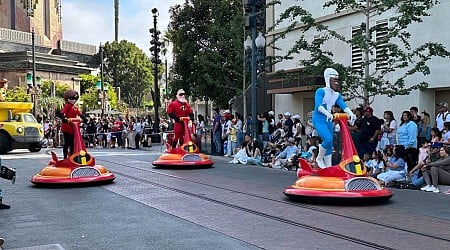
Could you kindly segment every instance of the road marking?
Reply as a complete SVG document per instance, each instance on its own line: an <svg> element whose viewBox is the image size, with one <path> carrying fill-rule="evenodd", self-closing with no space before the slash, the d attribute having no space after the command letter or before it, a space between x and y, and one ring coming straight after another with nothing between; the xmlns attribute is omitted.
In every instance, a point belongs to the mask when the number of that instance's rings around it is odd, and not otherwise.
<svg viewBox="0 0 450 250"><path fill-rule="evenodd" d="M40 245L28 247L20 248L16 248L10 250L66 250L59 244L50 244L48 245Z"/></svg>

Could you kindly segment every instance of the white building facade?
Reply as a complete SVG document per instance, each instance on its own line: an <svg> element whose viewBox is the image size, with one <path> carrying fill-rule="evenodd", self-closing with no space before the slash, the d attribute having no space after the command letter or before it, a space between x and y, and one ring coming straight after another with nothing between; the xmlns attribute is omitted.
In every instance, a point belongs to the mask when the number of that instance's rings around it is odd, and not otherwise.
<svg viewBox="0 0 450 250"><path fill-rule="evenodd" d="M419 112L426 111L431 115L432 124L437 111L436 103L444 101L450 103L450 59L434 57L428 63L432 73L426 76L418 75L407 79L407 83L426 81L429 85L428 89L424 91L416 90L405 96L396 96L392 98L382 95L376 96L371 106L374 110L374 114L379 118L383 118L383 112L387 110L393 111L395 117L399 122L402 111L408 110L413 106L419 107ZM311 12L314 18L331 29L350 39L355 26L359 26L365 20L365 16L353 11L344 12L336 14L333 7L323 8L324 0L307 0L303 1L289 0L283 0L280 4L269 8L267 16L268 27L272 26L272 22L277 19L284 10L293 5L300 5L305 9ZM412 35L410 41L412 48L427 42L441 43L450 51L450 33L448 17L450 10L450 0L441 0L430 12L431 16L423 18L423 22L413 24L407 28ZM269 78L268 85L274 85L266 92L273 95L273 106L276 114L288 111L294 114L300 114L304 120L306 113L314 108L314 97L315 91L299 82L296 86L284 85L280 81L271 83ZM267 48L267 55L284 56L298 38L303 35L311 41L319 34L315 31L303 33L300 24L298 28L288 33L286 37L275 42L274 47L278 49ZM329 40L324 45L323 49L330 50L334 55L333 59L339 63L350 66L356 61L354 52L348 44L335 40ZM299 70L298 60L309 55L305 54L296 54L292 60L287 60L276 64L271 71L276 72L281 70L290 71ZM393 12L388 12L371 18L371 26L381 23L388 25L394 25L388 21ZM265 36L269 42L286 28L289 23L283 23ZM352 109L362 103L353 100L347 103ZM398 79L402 73L398 72L387 76L393 80Z"/></svg>

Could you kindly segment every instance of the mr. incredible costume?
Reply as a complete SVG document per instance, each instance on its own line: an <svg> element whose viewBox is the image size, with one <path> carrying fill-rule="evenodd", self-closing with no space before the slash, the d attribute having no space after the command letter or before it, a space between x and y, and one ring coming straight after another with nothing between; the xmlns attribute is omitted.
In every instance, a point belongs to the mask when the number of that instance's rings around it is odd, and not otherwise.
<svg viewBox="0 0 450 250"><path fill-rule="evenodd" d="M192 109L188 103L187 103L185 90L179 89L177 92L176 98L177 99L168 104L167 113L170 118L174 119L175 123L174 124L174 139L172 145L174 149L179 141L179 145L183 145L184 141L184 126L183 121L180 120L181 117L188 117L192 120L194 120L194 114Z"/></svg>
<svg viewBox="0 0 450 250"><path fill-rule="evenodd" d="M317 90L315 94L315 107L312 120L318 134L322 138L322 142L319 146L319 152L316 161L320 168L325 168L331 166L332 157L333 135L334 130L333 125L333 116L331 112L333 105L337 105L349 115L351 124L356 118L350 108L348 108L341 95L338 91L340 86L338 82L339 74L334 68L328 68L324 71L324 75L326 86Z"/></svg>

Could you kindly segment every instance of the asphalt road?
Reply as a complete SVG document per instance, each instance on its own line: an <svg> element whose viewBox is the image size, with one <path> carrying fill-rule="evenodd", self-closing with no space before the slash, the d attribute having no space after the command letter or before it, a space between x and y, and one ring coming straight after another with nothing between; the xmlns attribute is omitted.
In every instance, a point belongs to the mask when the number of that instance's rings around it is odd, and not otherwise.
<svg viewBox="0 0 450 250"><path fill-rule="evenodd" d="M18 177L15 186L4 180L0 180L4 195L4 202L12 206L10 210L0 210L0 235L6 239L4 249L375 249L450 249L450 195L429 193L410 190L393 189L394 195L389 203L371 206L341 206L317 204L305 204L289 201L281 191L295 180L295 173L251 166L227 164L228 158L214 156L215 167L204 169L156 169L151 166L151 161L157 158L160 152L159 146L144 150L102 149L90 150L99 164L103 165L116 174L117 178L113 184L78 188L38 188L27 180L49 162L50 157L45 150L39 153L29 153L25 151L17 151L1 156L3 165L17 168ZM55 149L60 154L62 149Z"/></svg>

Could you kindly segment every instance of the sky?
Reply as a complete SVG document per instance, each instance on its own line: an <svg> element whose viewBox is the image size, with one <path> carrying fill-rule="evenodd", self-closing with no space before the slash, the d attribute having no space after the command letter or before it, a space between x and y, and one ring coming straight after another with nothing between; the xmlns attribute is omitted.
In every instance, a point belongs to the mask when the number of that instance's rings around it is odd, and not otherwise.
<svg viewBox="0 0 450 250"><path fill-rule="evenodd" d="M102 43L114 40L114 0L62 0L62 13L63 39L66 40L90 44L98 46ZM153 16L150 9L157 8L159 12L157 20L157 27L162 34L166 31L170 20L169 9L172 5L184 3L184 0L119 0L119 41L124 39L134 43L148 55L150 55L149 49L150 45L149 42L151 38L149 30L153 25Z"/></svg>

